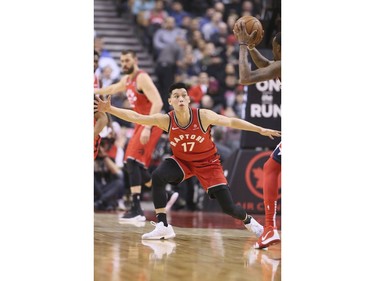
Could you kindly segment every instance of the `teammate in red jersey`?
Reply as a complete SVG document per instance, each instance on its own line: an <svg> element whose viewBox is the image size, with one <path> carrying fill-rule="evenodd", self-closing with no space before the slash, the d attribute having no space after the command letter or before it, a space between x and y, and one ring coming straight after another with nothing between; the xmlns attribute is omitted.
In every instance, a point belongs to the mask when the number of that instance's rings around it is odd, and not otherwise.
<svg viewBox="0 0 375 281"><path fill-rule="evenodd" d="M216 147L211 138L211 125L223 126L255 132L271 138L281 136L281 132L260 127L238 118L230 118L206 109L194 109L189 106L190 100L184 83L176 83L170 87L168 103L175 109L167 114L142 115L132 111L111 106L110 99L106 102L98 98L94 103L94 108L102 112L107 112L128 121L149 126L157 126L168 133L173 156L164 160L157 169L152 172L153 200L158 221L154 230L143 235L141 239L169 239L175 237L174 229L167 221L165 208L167 201L164 188L167 183L178 184L195 175L210 197L217 199L224 213L243 221L246 228L255 233L258 238L263 231L263 227L240 206L234 204L227 181L224 175Z"/></svg>
<svg viewBox="0 0 375 281"><path fill-rule="evenodd" d="M272 44L272 48L274 59L272 62L260 54L253 43L256 35L256 30L249 35L246 30L243 22L237 22L233 31L238 40L240 45L239 62L240 83L244 85L248 85L272 79L279 79L281 82L281 32L277 33L274 38ZM254 247L260 249L265 248L273 244L280 243L281 239L277 230L276 219L277 206L278 188L278 178L281 172L281 141L263 166L263 191L265 215L265 220L264 232L258 240ZM257 65L258 69L251 71L248 61L248 53L249 51L253 61Z"/></svg>
<svg viewBox="0 0 375 281"><path fill-rule="evenodd" d="M153 152L163 132L158 126L135 124L134 133L127 146L124 158L129 176L131 193L133 198L132 203L131 210L127 212L120 218L120 222L146 221L146 219L140 204L141 184L151 187L151 177L147 169L150 163ZM123 51L120 58L121 66L125 75L120 81L105 88L95 90L95 94L106 95L110 95L125 91L129 102L134 112L144 115L152 115L161 111L163 104L161 97L157 89L150 76L138 67L138 61L135 51ZM173 200L178 199L173 195Z"/></svg>
<svg viewBox="0 0 375 281"><path fill-rule="evenodd" d="M95 160L99 151L99 146L101 141L101 137L99 134L102 130L107 124L108 123L108 119L105 113L99 112L95 112L94 110L94 158ZM100 88L100 82L99 78L95 75L95 72L99 65L98 63L99 59L99 54L98 52L94 50L94 90Z"/></svg>

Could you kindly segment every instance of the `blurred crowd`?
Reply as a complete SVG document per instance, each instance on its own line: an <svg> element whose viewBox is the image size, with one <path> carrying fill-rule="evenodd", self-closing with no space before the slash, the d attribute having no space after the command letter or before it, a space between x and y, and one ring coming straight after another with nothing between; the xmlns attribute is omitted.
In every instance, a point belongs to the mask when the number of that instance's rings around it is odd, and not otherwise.
<svg viewBox="0 0 375 281"><path fill-rule="evenodd" d="M180 0L176 1L166 0L112 0L116 4L118 16L130 15L136 28L139 41L151 56L155 66L156 84L164 103L163 112L170 111L168 101L168 88L172 83L181 81L189 85L189 93L192 107L207 108L227 116L244 118L246 104L247 88L238 83L238 66L239 46L232 32L234 24L238 18L247 15L255 16L262 22L265 33L259 48L270 49L273 36L281 30L281 0ZM95 160L95 210L126 210L127 195L129 196L126 169L122 160L128 139L132 137L133 125L114 116L110 116L110 124L102 134L103 139L97 160ZM94 47L100 54L99 67L97 71L103 88L121 79L121 70L118 63L104 47L103 38L95 32ZM202 210L203 194L196 178L184 182L185 188L171 186L166 189L177 189L181 194L173 209ZM213 138L217 146L223 162L240 146L240 131L227 128L213 127ZM151 170L165 157L170 156L170 150L166 135L163 135L153 155ZM112 104L118 107L129 108L125 93L121 92L112 97ZM143 199L148 201L150 194L150 189L144 188Z"/></svg>

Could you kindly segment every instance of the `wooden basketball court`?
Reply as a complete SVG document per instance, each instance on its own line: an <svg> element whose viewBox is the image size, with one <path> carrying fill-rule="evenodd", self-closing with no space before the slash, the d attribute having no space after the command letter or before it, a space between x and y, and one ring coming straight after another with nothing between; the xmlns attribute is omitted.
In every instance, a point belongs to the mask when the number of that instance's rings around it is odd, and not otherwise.
<svg viewBox="0 0 375 281"><path fill-rule="evenodd" d="M255 235L251 233L238 221L222 213L170 211L168 221L173 227L176 234L176 238L169 240L142 240L141 235L154 229L150 222L155 219L154 211L145 211L147 221L135 224L120 224L117 219L121 213L94 213L94 281L212 281L246 281L274 281L281 280L281 245L274 245L265 250L256 250L252 247L256 240ZM254 216L260 223L264 223L263 216Z"/></svg>

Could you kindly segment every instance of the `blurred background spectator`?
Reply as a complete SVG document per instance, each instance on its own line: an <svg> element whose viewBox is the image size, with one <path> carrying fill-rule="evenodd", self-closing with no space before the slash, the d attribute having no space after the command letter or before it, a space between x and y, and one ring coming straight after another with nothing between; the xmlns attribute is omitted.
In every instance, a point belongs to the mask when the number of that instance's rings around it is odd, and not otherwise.
<svg viewBox="0 0 375 281"><path fill-rule="evenodd" d="M123 145L120 140L120 136L119 125L117 124L117 133L110 122L111 126L107 126L101 141L98 155L94 163L94 210L116 211L119 205L119 202L124 194L124 177L122 169L123 165L123 161L122 161L124 154Z"/></svg>
<svg viewBox="0 0 375 281"><path fill-rule="evenodd" d="M120 79L120 68L118 64L114 59L110 53L109 51L104 48L104 41L103 37L102 37L97 34L95 38L94 39L94 48L100 55L99 62L99 66L95 73L97 75L102 78L103 73L103 69L108 66L112 69L111 70L110 78L114 80L116 79Z"/></svg>

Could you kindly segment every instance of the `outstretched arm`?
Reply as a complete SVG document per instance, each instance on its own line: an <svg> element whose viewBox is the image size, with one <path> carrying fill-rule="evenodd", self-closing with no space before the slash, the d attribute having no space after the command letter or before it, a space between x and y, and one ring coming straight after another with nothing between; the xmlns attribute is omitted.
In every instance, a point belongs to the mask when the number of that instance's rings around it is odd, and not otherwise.
<svg viewBox="0 0 375 281"><path fill-rule="evenodd" d="M216 113L210 110L205 109L201 109L200 112L202 123L205 129L210 125L214 125L234 128L237 129L249 131L256 132L264 136L269 136L272 140L275 137L281 137L281 132L276 130L268 129L258 126L244 120L238 118L228 117Z"/></svg>
<svg viewBox="0 0 375 281"><path fill-rule="evenodd" d="M167 114L163 114L159 113L150 115L143 115L131 110L120 108L115 107L111 105L111 96L109 96L107 101L102 100L98 96L94 102L94 110L101 112L107 112L124 120L134 123L151 126L157 126L165 131L168 131L169 121L169 117Z"/></svg>
<svg viewBox="0 0 375 281"><path fill-rule="evenodd" d="M98 89L94 89L94 94L101 95L111 95L115 94L119 92L125 91L126 87L125 82L123 77L120 81L107 87Z"/></svg>

